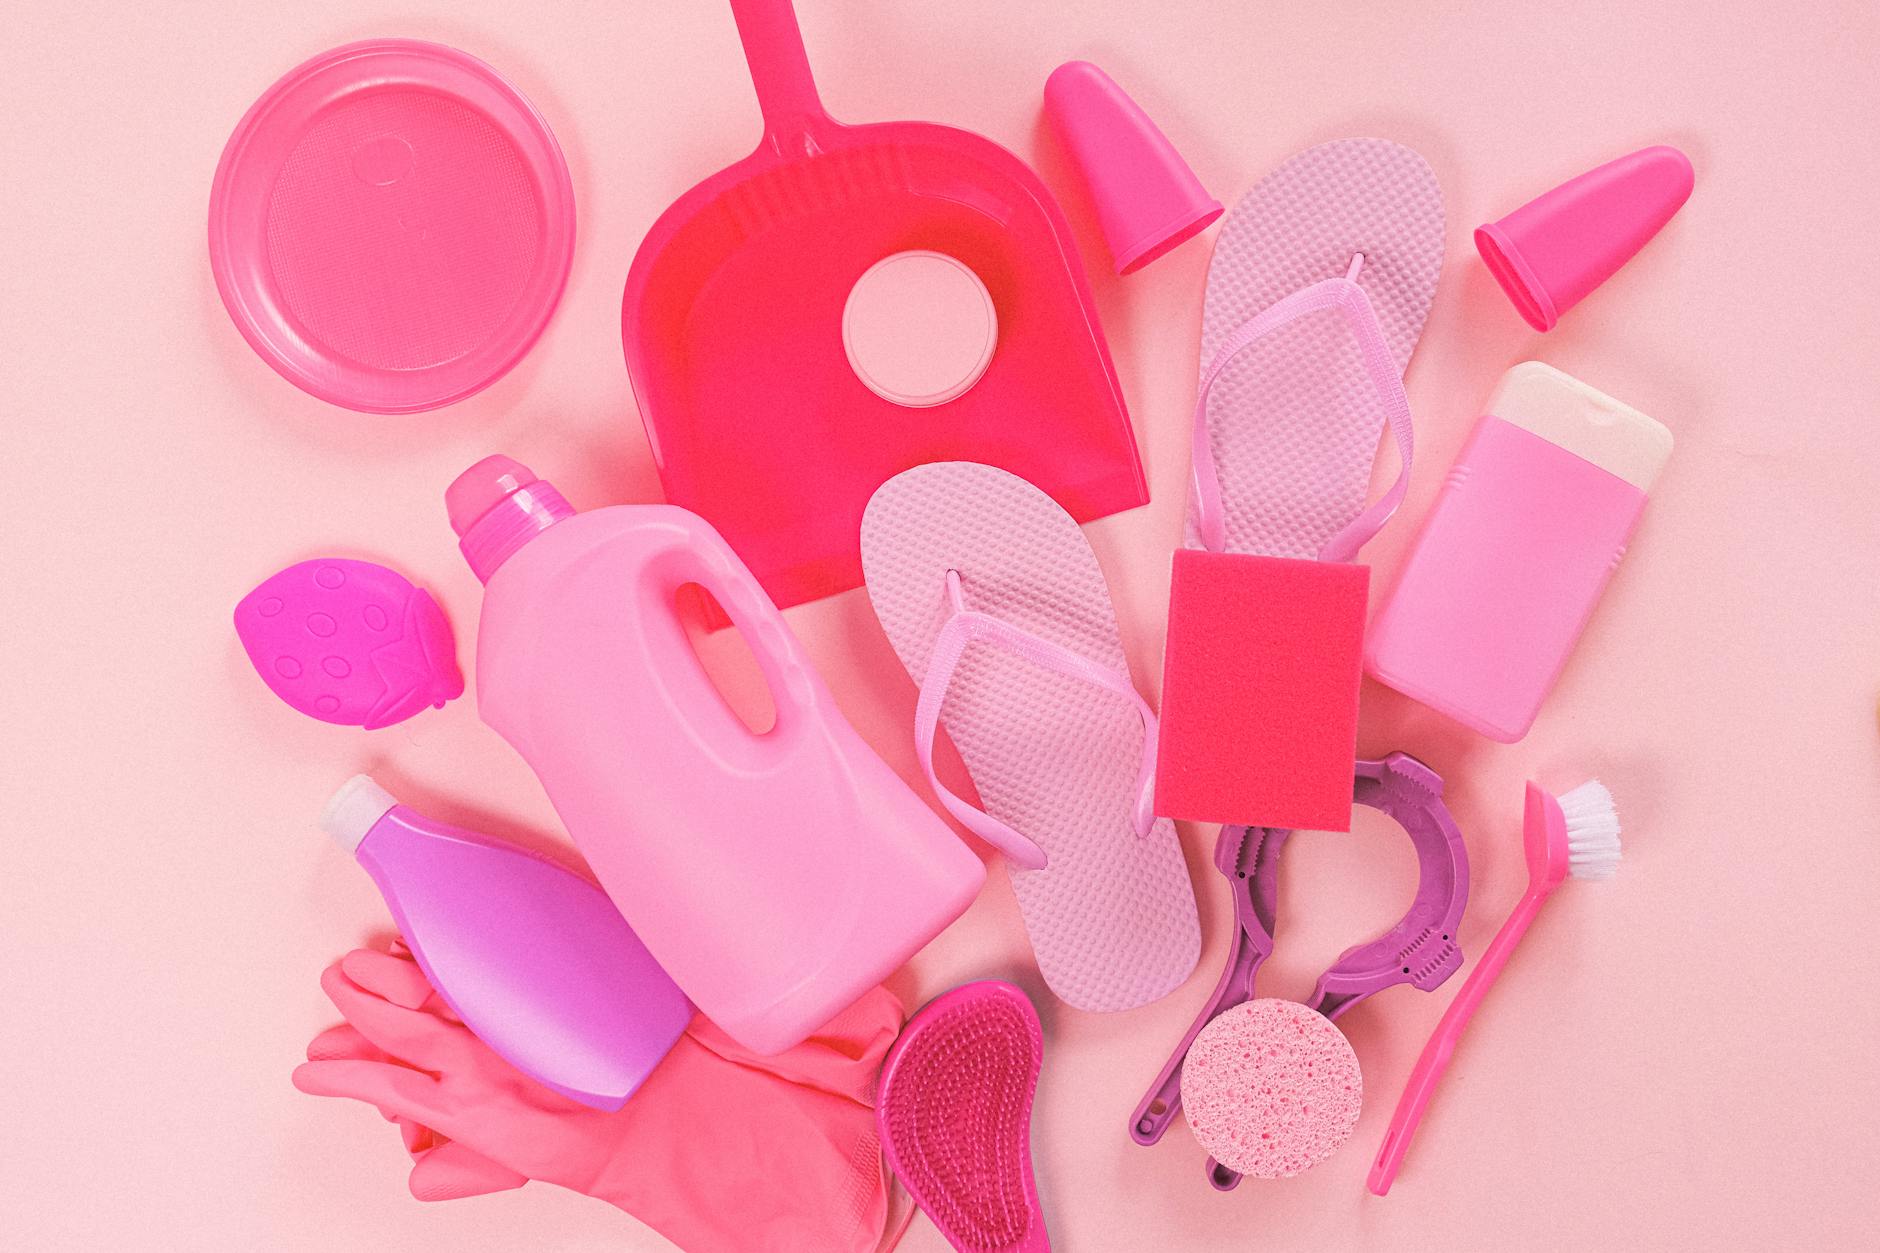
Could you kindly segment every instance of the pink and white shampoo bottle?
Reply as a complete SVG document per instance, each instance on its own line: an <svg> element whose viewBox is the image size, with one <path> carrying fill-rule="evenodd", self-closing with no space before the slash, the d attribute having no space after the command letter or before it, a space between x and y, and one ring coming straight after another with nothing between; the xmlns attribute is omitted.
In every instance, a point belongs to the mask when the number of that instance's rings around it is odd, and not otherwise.
<svg viewBox="0 0 1880 1253"><path fill-rule="evenodd" d="M702 518L672 505L621 505L577 513L553 487L510 458L493 455L470 468L449 487L446 503L464 555L486 588L477 644L476 685L480 715L526 758L597 877L656 959L704 1014L741 1044L764 1054L795 1045L897 968L967 908L984 880L983 864L854 732L773 603L726 541ZM727 703L691 647L677 601L681 590L695 583L714 598L751 647L777 712L771 729L754 733Z"/></svg>
<svg viewBox="0 0 1880 1253"><path fill-rule="evenodd" d="M1672 448L1672 433L1656 420L1549 366L1531 360L1508 370L1459 455L1367 637L1366 667L1376 679L1498 742L1515 743L1527 734L1621 560Z"/></svg>
<svg viewBox="0 0 1880 1253"><path fill-rule="evenodd" d="M362 864L380 889L401 935L432 986L469 1030L518 1069L564 1095L599 1110L618 1110L669 1051L692 1017L692 1008L600 889L572 871L524 848L428 818L397 801L370 778L360 774L336 791L321 817L321 826Z"/></svg>

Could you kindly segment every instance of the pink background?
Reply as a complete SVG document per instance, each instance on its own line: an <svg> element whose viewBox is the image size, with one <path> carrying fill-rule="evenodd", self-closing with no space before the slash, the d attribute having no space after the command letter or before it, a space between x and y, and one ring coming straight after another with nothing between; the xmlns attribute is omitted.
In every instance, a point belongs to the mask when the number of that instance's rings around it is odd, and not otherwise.
<svg viewBox="0 0 1880 1253"><path fill-rule="evenodd" d="M1385 585L1478 406L1503 368L1537 355L1662 418L1680 441L1633 553L1533 735L1495 747L1386 692L1367 688L1361 748L1414 750L1441 770L1470 843L1476 892L1461 940L1477 954L1523 883L1517 815L1522 780L1609 782L1627 820L1627 858L1616 882L1563 889L1476 1024L1390 1199L1367 1197L1362 1175L1415 1052L1451 994L1394 989L1346 1017L1371 1097L1353 1143L1308 1177L1213 1194L1184 1127L1152 1151L1128 1142L1127 1113L1217 977L1227 895L1205 862L1213 831L1185 831L1209 943L1190 983L1155 1007L1100 1019L1042 996L1003 873L898 985L915 1002L969 975L1009 975L1039 996L1050 1051L1033 1138L1053 1234L1062 1248L1874 1247L1880 785L1874 709L1880 652L1877 194L1880 18L1867 0L1790 4L1333 3L803 0L803 28L828 105L842 119L934 118L988 134L1036 161L1076 219L1144 452L1155 503L1089 528L1114 587L1137 679L1157 689L1169 555L1179 530L1206 242L1192 244L1119 283L1038 114L1044 76L1065 58L1094 58L1136 94L1224 201L1307 143L1367 132L1413 144L1435 164L1448 199L1449 261L1409 384L1421 449L1408 509L1369 552ZM585 506L658 497L617 342L618 296L637 240L670 198L752 145L757 113L723 3L115 3L13 0L0 47L5 473L0 652L10 672L0 744L6 812L0 911L6 942L0 1214L16 1249L662 1248L630 1218L546 1187L427 1208L406 1196L395 1134L367 1110L297 1095L286 1081L305 1041L334 1017L315 986L324 962L387 925L371 884L312 825L329 790L362 767L440 815L539 841L563 839L535 780L464 701L378 734L333 729L287 712L250 673L227 618L240 594L285 562L327 551L388 559L440 594L469 659L479 593L444 524L440 490L457 469L498 448L528 461ZM461 45L507 72L546 114L571 159L581 223L571 287L544 339L515 373L468 404L412 418L337 411L288 387L245 348L216 300L203 247L206 197L220 146L248 103L283 70L332 44L387 33ZM1696 197L1658 242L1546 338L1525 329L1472 255L1467 229L1581 168L1656 141L1685 147L1699 170ZM1365 822L1355 834L1302 836L1288 854L1271 993L1301 996L1340 949L1391 922L1413 890L1408 846ZM912 691L859 593L790 613L857 726L910 779ZM941 1247L922 1219L904 1247Z"/></svg>

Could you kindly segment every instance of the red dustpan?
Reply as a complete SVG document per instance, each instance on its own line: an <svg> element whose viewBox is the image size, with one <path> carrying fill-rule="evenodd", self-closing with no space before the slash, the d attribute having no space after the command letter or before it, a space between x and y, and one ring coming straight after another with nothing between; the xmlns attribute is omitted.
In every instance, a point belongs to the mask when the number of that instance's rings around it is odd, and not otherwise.
<svg viewBox="0 0 1880 1253"><path fill-rule="evenodd" d="M973 460L1000 466L1040 486L1082 522L1147 502L1134 438L1085 275L1060 208L1036 175L1011 152L970 132L922 122L838 125L821 108L789 0L731 0L766 123L757 152L687 191L652 227L632 263L623 300L622 333L627 365L667 498L713 522L782 607L861 585L857 530L874 488L901 471L934 460ZM854 375L842 344L842 309L856 278L887 255L920 248L963 261L985 283L997 311L998 341L984 376L959 398L931 408L904 408L874 394Z"/></svg>

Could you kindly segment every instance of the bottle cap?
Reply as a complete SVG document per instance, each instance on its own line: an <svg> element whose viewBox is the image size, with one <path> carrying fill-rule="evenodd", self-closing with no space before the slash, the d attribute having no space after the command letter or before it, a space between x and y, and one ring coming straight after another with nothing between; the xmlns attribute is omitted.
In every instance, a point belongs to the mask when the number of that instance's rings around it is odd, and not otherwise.
<svg viewBox="0 0 1880 1253"><path fill-rule="evenodd" d="M1045 111L1057 133L1069 150L1094 202L1100 225L1119 275L1132 273L1204 229L1224 212L1221 204L1208 194L1185 161L1152 120L1102 69L1086 61L1071 61L1055 69L1045 85Z"/></svg>
<svg viewBox="0 0 1880 1253"><path fill-rule="evenodd" d="M369 776L362 774L352 777L333 794L322 811L319 821L320 827L349 853L354 853L372 829L399 802Z"/></svg>
<svg viewBox="0 0 1880 1253"><path fill-rule="evenodd" d="M1552 330L1560 317L1625 264L1673 217L1692 192L1695 174L1687 157L1674 147L1656 145L1613 160L1556 187L1499 220L1477 228L1474 238L1479 254L1523 318L1538 331Z"/></svg>
<svg viewBox="0 0 1880 1253"><path fill-rule="evenodd" d="M480 580L486 583L500 564L536 534L576 512L552 485L537 478L526 466L501 453L481 460L460 474L445 491L446 507L453 530L460 536L460 549Z"/></svg>

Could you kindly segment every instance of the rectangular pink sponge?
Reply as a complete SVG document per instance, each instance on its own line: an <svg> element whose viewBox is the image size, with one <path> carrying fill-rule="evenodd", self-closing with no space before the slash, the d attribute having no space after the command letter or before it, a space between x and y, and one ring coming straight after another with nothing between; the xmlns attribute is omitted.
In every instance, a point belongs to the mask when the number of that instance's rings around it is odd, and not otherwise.
<svg viewBox="0 0 1880 1253"><path fill-rule="evenodd" d="M1177 819L1343 832L1350 828L1359 689L1369 569L1362 565L1183 550L1174 559L1155 793L1157 814Z"/></svg>

